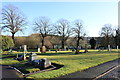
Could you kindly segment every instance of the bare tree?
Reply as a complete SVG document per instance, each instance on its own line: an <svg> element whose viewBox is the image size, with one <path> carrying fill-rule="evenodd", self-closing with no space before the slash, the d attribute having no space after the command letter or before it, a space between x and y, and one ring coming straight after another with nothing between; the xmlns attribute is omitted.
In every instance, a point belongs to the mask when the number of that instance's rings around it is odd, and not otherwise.
<svg viewBox="0 0 120 80"><path fill-rule="evenodd" d="M50 38L50 42L52 45L54 49L55 44L56 45L60 45L60 37L56 35L51 35Z"/></svg>
<svg viewBox="0 0 120 80"><path fill-rule="evenodd" d="M78 19L74 21L74 27L76 28L72 28L72 29L76 36L76 54L80 53L79 52L79 49L80 39L82 39L82 37L86 35L83 31L83 25L82 20L81 20Z"/></svg>
<svg viewBox="0 0 120 80"><path fill-rule="evenodd" d="M26 21L26 17L24 17L24 16L17 7L16 7L12 5L8 5L8 6L3 7L2 12L2 26L3 24L2 29L4 29L4 30L9 32L12 33L12 37L14 44L15 42L14 36L15 34L16 33L23 30L24 26L26 23L25 19Z"/></svg>
<svg viewBox="0 0 120 80"><path fill-rule="evenodd" d="M68 39L71 34L70 22L68 20L64 19L61 19L57 21L56 25L54 25L56 30L55 30L58 36L59 35L61 38L62 49L64 49L65 43L67 39Z"/></svg>
<svg viewBox="0 0 120 80"><path fill-rule="evenodd" d="M104 27L102 27L100 35L103 37L105 37L106 41L106 46L110 44L110 37L112 37L113 33L113 31L111 27L113 26L110 24L105 24Z"/></svg>
<svg viewBox="0 0 120 80"><path fill-rule="evenodd" d="M46 17L40 17L36 19L34 23L35 27L34 25L34 30L40 33L40 36L42 40L42 46L44 46L45 41L45 37L46 37L51 33L52 29L51 28L50 19Z"/></svg>

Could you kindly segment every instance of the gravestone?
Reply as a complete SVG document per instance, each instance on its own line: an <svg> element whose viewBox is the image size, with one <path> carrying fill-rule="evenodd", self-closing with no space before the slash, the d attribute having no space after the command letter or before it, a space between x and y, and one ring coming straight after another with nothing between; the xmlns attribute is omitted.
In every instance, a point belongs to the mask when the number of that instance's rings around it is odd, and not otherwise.
<svg viewBox="0 0 120 80"><path fill-rule="evenodd" d="M38 52L40 52L40 46L38 46Z"/></svg>
<svg viewBox="0 0 120 80"><path fill-rule="evenodd" d="M23 48L21 47L20 45L19 49Z"/></svg>
<svg viewBox="0 0 120 80"><path fill-rule="evenodd" d="M56 49L55 51L57 54L58 49Z"/></svg>
<svg viewBox="0 0 120 80"><path fill-rule="evenodd" d="M27 45L24 45L24 52L27 52Z"/></svg>
<svg viewBox="0 0 120 80"><path fill-rule="evenodd" d="M119 49L118 45L117 48L118 49Z"/></svg>
<svg viewBox="0 0 120 80"><path fill-rule="evenodd" d="M23 60L26 60L26 55L27 54L23 53Z"/></svg>
<svg viewBox="0 0 120 80"><path fill-rule="evenodd" d="M76 51L74 50L76 49L72 49L72 52Z"/></svg>
<svg viewBox="0 0 120 80"><path fill-rule="evenodd" d="M43 63L43 68L46 68L50 66L51 64L51 62L46 58L42 58L44 59L41 59Z"/></svg>
<svg viewBox="0 0 120 80"><path fill-rule="evenodd" d="M18 59L18 53L16 56L16 59Z"/></svg>
<svg viewBox="0 0 120 80"><path fill-rule="evenodd" d="M29 58L28 62L31 63L33 62L31 61L37 60L37 54L35 53L31 53L29 54Z"/></svg>
<svg viewBox="0 0 120 80"><path fill-rule="evenodd" d="M47 68L52 65L51 64L51 63L48 59L44 58L39 60L34 60L33 62L35 67L39 67L41 69Z"/></svg>
<svg viewBox="0 0 120 80"><path fill-rule="evenodd" d="M57 48L59 47L56 45L53 46L55 50Z"/></svg>
<svg viewBox="0 0 120 80"><path fill-rule="evenodd" d="M44 68L44 65L42 64L44 64L41 59L39 60L34 60L33 62L34 66L39 68L42 69Z"/></svg>
<svg viewBox="0 0 120 80"><path fill-rule="evenodd" d="M20 57L16 58L21 61L23 60L26 60L26 53L23 53Z"/></svg>
<svg viewBox="0 0 120 80"><path fill-rule="evenodd" d="M66 45L64 48L64 51L66 51Z"/></svg>
<svg viewBox="0 0 120 80"><path fill-rule="evenodd" d="M80 45L79 47L78 45L78 49L81 49Z"/></svg>
<svg viewBox="0 0 120 80"><path fill-rule="evenodd" d="M46 51L46 47L44 46L42 46L42 52L45 53Z"/></svg>
<svg viewBox="0 0 120 80"><path fill-rule="evenodd" d="M35 67L40 67L40 60L34 60L33 62Z"/></svg>
<svg viewBox="0 0 120 80"><path fill-rule="evenodd" d="M10 54L12 54L12 49L11 49L7 52Z"/></svg>
<svg viewBox="0 0 120 80"><path fill-rule="evenodd" d="M110 45L108 45L108 51L110 51Z"/></svg>

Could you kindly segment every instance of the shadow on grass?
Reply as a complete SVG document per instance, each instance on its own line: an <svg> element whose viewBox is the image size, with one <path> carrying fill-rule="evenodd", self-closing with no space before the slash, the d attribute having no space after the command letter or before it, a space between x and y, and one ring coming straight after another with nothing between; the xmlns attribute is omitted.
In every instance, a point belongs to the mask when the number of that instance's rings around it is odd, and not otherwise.
<svg viewBox="0 0 120 80"><path fill-rule="evenodd" d="M71 52L67 52L69 53L37 53L37 55L44 55L48 56L59 55L66 55L64 54L71 55L75 55L75 53Z"/></svg>

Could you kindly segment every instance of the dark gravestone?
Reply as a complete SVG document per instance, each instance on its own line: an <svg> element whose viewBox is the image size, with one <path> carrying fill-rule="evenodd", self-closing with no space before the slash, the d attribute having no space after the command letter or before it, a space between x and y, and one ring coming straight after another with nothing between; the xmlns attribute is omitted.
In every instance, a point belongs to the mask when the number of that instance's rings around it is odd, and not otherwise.
<svg viewBox="0 0 120 80"><path fill-rule="evenodd" d="M16 56L19 58L17 58L19 61L26 60L26 53L23 53L20 57Z"/></svg>
<svg viewBox="0 0 120 80"><path fill-rule="evenodd" d="M44 69L44 64L42 60L34 60L33 62L34 66L40 68L40 69Z"/></svg>
<svg viewBox="0 0 120 80"><path fill-rule="evenodd" d="M47 67L51 66L51 63L48 59L44 58L40 60L34 60L33 62L35 67L39 67L41 69L47 68Z"/></svg>
<svg viewBox="0 0 120 80"><path fill-rule="evenodd" d="M72 49L72 52L76 51L74 50L76 49Z"/></svg>
<svg viewBox="0 0 120 80"><path fill-rule="evenodd" d="M48 59L44 58L42 59L41 59L43 63L43 67L46 68L52 65L51 64L51 63Z"/></svg>
<svg viewBox="0 0 120 80"><path fill-rule="evenodd" d="M38 60L34 60L33 62L35 67L40 67L40 62L42 61Z"/></svg>

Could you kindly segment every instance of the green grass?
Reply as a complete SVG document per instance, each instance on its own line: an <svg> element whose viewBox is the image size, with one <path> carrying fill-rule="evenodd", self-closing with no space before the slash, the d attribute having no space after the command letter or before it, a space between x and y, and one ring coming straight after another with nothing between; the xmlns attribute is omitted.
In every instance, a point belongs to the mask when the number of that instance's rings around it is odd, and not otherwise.
<svg viewBox="0 0 120 80"><path fill-rule="evenodd" d="M26 72L31 73L36 72L41 70L39 68L29 67L23 70L28 71Z"/></svg>
<svg viewBox="0 0 120 80"><path fill-rule="evenodd" d="M6 58L8 59L4 59L0 60L0 64L6 65L10 65L20 63L20 62L12 58Z"/></svg>
<svg viewBox="0 0 120 80"><path fill-rule="evenodd" d="M5 65L11 65L21 63L26 62L28 60L23 61L19 61L13 58L4 58L6 59L1 59L0 62L0 64Z"/></svg>
<svg viewBox="0 0 120 80"><path fill-rule="evenodd" d="M24 64L16 64L12 67L21 68L19 67L24 67L26 65Z"/></svg>
<svg viewBox="0 0 120 80"><path fill-rule="evenodd" d="M80 71L86 69L90 67L96 66L103 63L119 58L120 58L120 56L118 56L118 52L119 54L118 50L111 50L109 53L106 49L106 51L102 51L98 52L98 50L89 50L89 52L87 53L77 54L77 55L75 54L71 51L61 51L57 53L51 51L50 53L50 51L46 53L36 53L38 54L38 58L40 59L43 58L47 58L51 61L55 63L61 64L65 66L59 69L45 72L39 73L34 74L27 77L25 78L31 79L46 78L53 78L65 75L71 73L78 71ZM12 64L23 63L21 62L20 62L12 58L6 58L8 59L3 59L2 62L0 60L0 64L4 64L8 65ZM30 72L34 71L34 68L30 68L32 69L25 69ZM81 52L85 50L80 50ZM18 52L14 54L16 54L20 52ZM11 53L13 54L15 53Z"/></svg>
<svg viewBox="0 0 120 80"><path fill-rule="evenodd" d="M31 73L35 72L40 71L40 69L35 67L32 65L24 63L20 63L22 64L16 64L11 66L18 68L16 69L18 69L22 72L26 74L27 73Z"/></svg>
<svg viewBox="0 0 120 80"><path fill-rule="evenodd" d="M116 51L107 52L107 51L98 52L94 51L96 52L92 52L81 54L76 55L73 53L62 54L58 53L57 55L52 54L54 55L45 54L47 55L41 55L39 56L40 60L42 58L46 58L50 59L50 61L60 64L64 65L64 67L60 68L61 69L46 72L40 73L39 73L32 75L31 75L26 78L35 78L33 79L42 78L53 78L65 75L71 73L78 71L80 71L86 69L90 67L96 66L103 63L113 60L118 58L118 52Z"/></svg>

